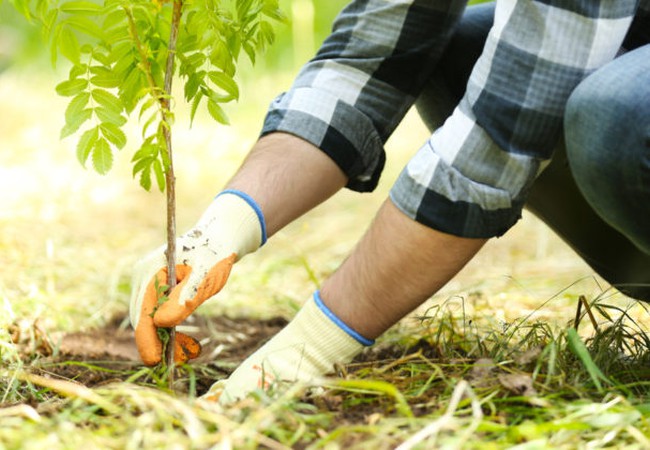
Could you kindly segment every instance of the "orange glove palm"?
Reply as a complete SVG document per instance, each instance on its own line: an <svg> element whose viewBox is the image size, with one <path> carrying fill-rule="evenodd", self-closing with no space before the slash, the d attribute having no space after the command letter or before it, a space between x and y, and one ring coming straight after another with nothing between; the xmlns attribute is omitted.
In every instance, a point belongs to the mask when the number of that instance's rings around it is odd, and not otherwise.
<svg viewBox="0 0 650 450"><path fill-rule="evenodd" d="M146 289L140 309L140 318L135 329L136 344L141 358L146 365L154 365L160 362L162 355L163 344L157 332L158 327L170 328L180 324L202 304L221 290L226 282L236 258L234 253L228 257L221 260L209 271L199 286L194 297L184 302L180 302L180 294L188 282L192 267L185 265L176 265L176 272L177 284L168 296L167 301L158 306L159 295L155 286L168 286L168 279L167 268L161 269L149 283ZM198 356L200 352L200 348L194 339L177 331L176 336L175 361L179 364Z"/></svg>
<svg viewBox="0 0 650 450"><path fill-rule="evenodd" d="M135 330L136 345L145 365L156 365L162 359L162 344L157 331L157 327L174 327L180 324L203 303L222 289L228 278L233 264L241 257L257 249L265 240L264 221L259 208L251 198L240 192L226 191L215 199L194 228L177 240L177 260L182 263L176 266L177 284L168 295L167 301L159 305L157 288L168 285L163 246L147 256L136 265L130 309L131 322ZM175 354L177 362L183 362L198 355L198 343L188 336L178 333Z"/></svg>

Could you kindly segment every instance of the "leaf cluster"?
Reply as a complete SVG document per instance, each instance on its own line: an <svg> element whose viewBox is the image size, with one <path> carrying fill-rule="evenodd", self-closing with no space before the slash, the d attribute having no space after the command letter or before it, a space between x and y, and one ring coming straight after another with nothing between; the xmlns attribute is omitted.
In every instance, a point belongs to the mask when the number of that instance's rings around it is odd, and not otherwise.
<svg viewBox="0 0 650 450"><path fill-rule="evenodd" d="M70 98L61 137L79 134L76 157L84 167L90 158L93 167L99 174L105 174L112 168L114 155L127 145L126 126L131 118L137 118L143 139L132 157L134 177L138 176L141 186L149 191L154 177L161 192L165 187L165 173L170 163L163 134L171 129L174 121L173 107L175 99L165 90L166 61L171 52L174 62L172 73L183 80L185 100L191 104L191 121L202 104L213 119L222 124L230 123L222 105L238 99L240 94L235 77L239 56L243 53L254 63L257 54L273 42L274 32L271 22L285 20L276 0L173 0L182 3L181 16L176 47L170 50L169 39L172 23L172 4L157 0L11 0L16 8L29 19L40 23L49 42L53 65L61 56L71 63L68 78L56 86L57 93Z"/></svg>

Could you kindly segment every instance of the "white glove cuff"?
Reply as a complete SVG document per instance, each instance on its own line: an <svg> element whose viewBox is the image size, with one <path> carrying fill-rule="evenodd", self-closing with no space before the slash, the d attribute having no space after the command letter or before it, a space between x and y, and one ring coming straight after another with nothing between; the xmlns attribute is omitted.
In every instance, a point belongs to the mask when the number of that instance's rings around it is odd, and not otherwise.
<svg viewBox="0 0 650 450"><path fill-rule="evenodd" d="M201 230L206 240L224 243L228 248L226 253L236 253L239 260L248 253L253 252L266 242L266 227L264 217L260 207L250 196L243 192L235 190L225 190L216 196L197 223L196 229Z"/></svg>
<svg viewBox="0 0 650 450"><path fill-rule="evenodd" d="M317 290L313 295L314 302L322 314L323 314L334 324L341 330L338 331L343 331L350 337L364 346L370 346L374 344L376 340L369 339L363 336L344 322L337 316L325 305L320 296L320 291Z"/></svg>

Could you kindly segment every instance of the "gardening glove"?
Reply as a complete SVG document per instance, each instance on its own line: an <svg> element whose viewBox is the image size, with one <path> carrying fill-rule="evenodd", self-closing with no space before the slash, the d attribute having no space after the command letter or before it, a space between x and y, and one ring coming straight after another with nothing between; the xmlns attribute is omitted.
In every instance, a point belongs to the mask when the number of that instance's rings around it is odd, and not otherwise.
<svg viewBox="0 0 650 450"><path fill-rule="evenodd" d="M244 361L227 379L216 382L202 398L211 401L218 401L221 405L226 405L242 398L254 390L281 389L283 384L299 382L310 383L332 371L336 363L347 364L366 346L372 345L374 341L363 337L335 316L322 301L318 291L305 304L289 324L267 343Z"/></svg>
<svg viewBox="0 0 650 450"><path fill-rule="evenodd" d="M161 286L168 285L165 251L166 246L160 247L136 264L130 308L130 319L135 331L136 344L141 358L146 365L155 365L161 361L163 345L157 333L157 327L175 327L185 320L198 306L220 291L226 282L233 264L245 255L258 249L266 240L265 222L261 210L254 200L243 192L228 190L218 195L205 212L193 229L177 239L177 259L176 274L177 284L168 295L168 300L158 307L158 292ZM188 337L177 332L176 361L181 362L198 355Z"/></svg>

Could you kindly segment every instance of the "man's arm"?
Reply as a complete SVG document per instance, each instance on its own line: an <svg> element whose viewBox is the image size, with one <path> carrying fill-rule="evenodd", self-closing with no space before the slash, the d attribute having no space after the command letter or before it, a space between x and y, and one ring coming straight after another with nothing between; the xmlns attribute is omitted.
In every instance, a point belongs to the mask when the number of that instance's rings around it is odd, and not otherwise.
<svg viewBox="0 0 650 450"><path fill-rule="evenodd" d="M457 274L485 243L486 239L463 238L437 231L412 220L394 206L391 200L387 199L370 227L350 256L342 265L321 287L322 300L337 317L366 338L375 339L403 317L429 298Z"/></svg>
<svg viewBox="0 0 650 450"><path fill-rule="evenodd" d="M347 177L333 160L312 144L298 137L286 133L276 132L262 137L255 145L235 175L228 183L226 188L245 192L253 198L260 207L266 220L267 236L271 236L288 224L325 200L347 184Z"/></svg>
<svg viewBox="0 0 650 450"><path fill-rule="evenodd" d="M434 230L410 219L395 207L391 201L386 201L372 225L352 254L322 286L321 295L324 302L342 321L367 338L374 339L446 284L471 258L481 247L486 240L461 238ZM267 220L268 237L331 196L346 184L347 178L335 163L318 148L300 138L284 133L273 133L260 139L226 188L244 191L257 200Z"/></svg>

